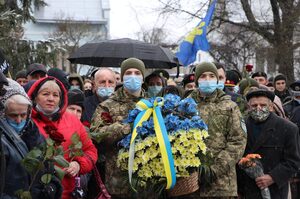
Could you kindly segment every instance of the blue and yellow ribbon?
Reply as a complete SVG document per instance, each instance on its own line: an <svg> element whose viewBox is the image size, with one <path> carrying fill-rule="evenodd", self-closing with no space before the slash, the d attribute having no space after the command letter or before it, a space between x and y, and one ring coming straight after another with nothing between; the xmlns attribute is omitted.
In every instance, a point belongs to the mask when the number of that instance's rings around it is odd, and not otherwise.
<svg viewBox="0 0 300 199"><path fill-rule="evenodd" d="M128 170L129 176L129 181L131 184L132 177L132 173L134 158L134 153L135 139L137 135L137 127L140 127L145 120L146 122L153 113L154 128L157 139L159 144L161 155L163 162L166 176L167 180L167 184L166 189L172 189L176 183L176 175L170 141L169 141L167 132L161 112L161 108L164 103L163 98L159 97L155 99L153 104L147 100L143 99L139 101L136 105L137 108L141 110L141 111L136 118L134 122L133 130L131 139L130 143L129 154Z"/></svg>

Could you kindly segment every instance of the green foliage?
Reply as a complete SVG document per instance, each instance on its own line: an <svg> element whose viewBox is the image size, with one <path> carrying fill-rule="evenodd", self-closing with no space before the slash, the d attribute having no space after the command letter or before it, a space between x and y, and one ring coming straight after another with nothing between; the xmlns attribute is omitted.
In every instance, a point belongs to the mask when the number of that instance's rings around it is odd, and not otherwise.
<svg viewBox="0 0 300 199"><path fill-rule="evenodd" d="M56 175L60 180L62 180L65 174L65 171L59 167L55 165L54 167Z"/></svg>
<svg viewBox="0 0 300 199"><path fill-rule="evenodd" d="M17 198L24 199L32 199L31 195L29 191L18 190L16 193L16 195L19 197Z"/></svg>
<svg viewBox="0 0 300 199"><path fill-rule="evenodd" d="M69 166L68 160L67 162L62 155L58 155L53 157L54 160L59 166L64 167L64 168Z"/></svg>
<svg viewBox="0 0 300 199"><path fill-rule="evenodd" d="M72 144L70 144L69 149L70 153L69 151L69 156L71 159L78 156L83 156L82 145L82 141L81 143L80 138L77 132L73 133L73 134L71 138Z"/></svg>
<svg viewBox="0 0 300 199"><path fill-rule="evenodd" d="M52 178L52 175L50 174L44 174L41 178L41 182L43 182L45 184L49 184Z"/></svg>

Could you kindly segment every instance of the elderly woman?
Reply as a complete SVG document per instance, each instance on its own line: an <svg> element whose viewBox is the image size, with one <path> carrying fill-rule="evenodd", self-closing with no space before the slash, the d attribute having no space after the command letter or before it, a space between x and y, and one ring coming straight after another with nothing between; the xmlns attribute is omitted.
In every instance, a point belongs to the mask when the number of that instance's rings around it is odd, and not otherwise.
<svg viewBox="0 0 300 199"><path fill-rule="evenodd" d="M2 175L6 178L3 183L4 187L3 194L0 198L16 198L16 191L23 189L24 191L29 189L29 184L34 183L29 190L33 199L38 198L51 198L51 196L55 198L60 198L62 191L61 185L57 178L52 178L51 182L46 185L42 184L39 180L32 181L32 176L25 169L22 164L22 160L32 148L42 146L45 142L44 138L39 132L35 124L30 120L31 106L31 102L21 86L14 81L9 79L7 86L4 86L5 92L0 97L0 102L3 106L3 118L0 119L0 130L3 134L1 141L4 157L1 161L5 166L5 175ZM36 179L40 178L40 176L46 173L52 174L52 170L45 169L36 175Z"/></svg>
<svg viewBox="0 0 300 199"><path fill-rule="evenodd" d="M39 80L33 84L28 93L33 103L32 118L37 125L41 133L47 138L49 135L47 129L51 128L55 134L63 135L64 139L62 143L65 153L64 157L69 163L69 167L65 169L65 175L62 182L63 186L63 199L67 199L71 198L71 193L75 187L75 177L81 174L85 174L92 170L94 164L97 160L97 150L88 136L83 125L81 123L73 114L66 112L67 104L68 106L67 92L62 83L53 77L46 77ZM78 134L82 143L82 150L84 154L83 156L77 156L70 159L68 151L69 147L72 143L71 138L74 133Z"/></svg>

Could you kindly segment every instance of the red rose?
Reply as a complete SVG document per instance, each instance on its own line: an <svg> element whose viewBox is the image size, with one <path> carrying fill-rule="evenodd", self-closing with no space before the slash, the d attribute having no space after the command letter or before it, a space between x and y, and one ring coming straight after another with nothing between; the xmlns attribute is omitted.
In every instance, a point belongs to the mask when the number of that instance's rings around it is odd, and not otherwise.
<svg viewBox="0 0 300 199"><path fill-rule="evenodd" d="M66 141L63 135L64 134L62 134L59 132L58 132L56 127L47 125L47 126L44 127L45 132L46 132L53 141L58 145L62 144L61 143Z"/></svg>
<svg viewBox="0 0 300 199"><path fill-rule="evenodd" d="M254 65L248 64L244 67L246 67L246 71L248 72L252 72L253 66Z"/></svg>
<svg viewBox="0 0 300 199"><path fill-rule="evenodd" d="M113 123L113 119L112 118L108 112L102 112L101 114L101 118L104 122L110 124L108 123Z"/></svg>

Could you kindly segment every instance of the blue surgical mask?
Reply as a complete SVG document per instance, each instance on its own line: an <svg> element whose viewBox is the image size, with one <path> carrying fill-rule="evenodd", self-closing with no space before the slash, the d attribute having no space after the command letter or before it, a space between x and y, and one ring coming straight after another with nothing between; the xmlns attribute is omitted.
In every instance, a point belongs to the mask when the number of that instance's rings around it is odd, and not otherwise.
<svg viewBox="0 0 300 199"><path fill-rule="evenodd" d="M72 85L71 87L70 85L70 90L72 90L76 89L80 90L80 86L76 85Z"/></svg>
<svg viewBox="0 0 300 199"><path fill-rule="evenodd" d="M136 92L140 90L142 85L142 76L130 75L124 75L123 77L123 81L124 89L125 87L128 91L132 92Z"/></svg>
<svg viewBox="0 0 300 199"><path fill-rule="evenodd" d="M154 97L161 91L162 87L163 86L150 86L149 85L148 90L149 97Z"/></svg>
<svg viewBox="0 0 300 199"><path fill-rule="evenodd" d="M9 124L19 135L21 131L24 127L26 123L26 120L23 120L19 123L18 123L11 119L7 118L6 119L8 124Z"/></svg>
<svg viewBox="0 0 300 199"><path fill-rule="evenodd" d="M201 93L206 94L210 94L214 92L218 87L218 85L217 80L206 80L204 81L198 81L198 89L199 89Z"/></svg>
<svg viewBox="0 0 300 199"><path fill-rule="evenodd" d="M239 92L239 86L237 85L235 86L234 87L234 92L237 93Z"/></svg>
<svg viewBox="0 0 300 199"><path fill-rule="evenodd" d="M218 86L217 88L221 90L223 90L225 85L224 86L224 82L223 81L219 81Z"/></svg>
<svg viewBox="0 0 300 199"><path fill-rule="evenodd" d="M114 87L99 87L97 90L97 95L104 98L107 97L111 96L111 95L114 91Z"/></svg>

